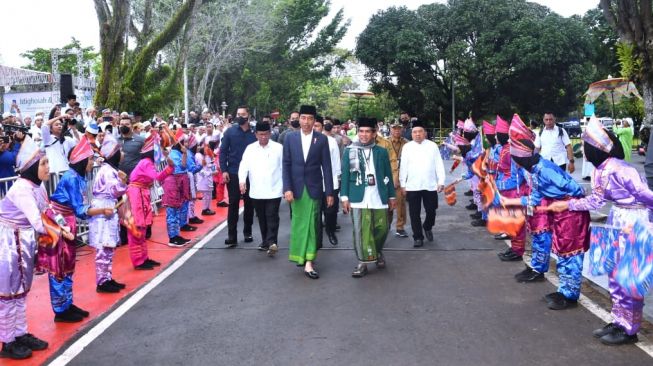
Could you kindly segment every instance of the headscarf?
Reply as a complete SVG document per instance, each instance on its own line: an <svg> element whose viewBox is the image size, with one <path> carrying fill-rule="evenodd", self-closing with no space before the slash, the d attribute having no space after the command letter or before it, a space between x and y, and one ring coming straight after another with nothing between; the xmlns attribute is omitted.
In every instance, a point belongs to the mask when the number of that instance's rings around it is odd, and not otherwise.
<svg viewBox="0 0 653 366"><path fill-rule="evenodd" d="M20 177L24 178L37 185L40 185L42 181L39 179L38 175L38 171L40 163L40 159L37 163L31 165L24 170L24 171L20 173Z"/></svg>

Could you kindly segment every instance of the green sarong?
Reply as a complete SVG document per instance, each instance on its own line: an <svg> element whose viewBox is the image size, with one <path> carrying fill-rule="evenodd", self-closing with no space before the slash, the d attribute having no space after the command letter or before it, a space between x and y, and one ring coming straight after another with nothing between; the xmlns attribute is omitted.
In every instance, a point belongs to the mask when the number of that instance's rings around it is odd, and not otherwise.
<svg viewBox="0 0 653 366"><path fill-rule="evenodd" d="M388 214L387 209L364 209L352 208L351 213L353 228L353 244L357 257L360 262L376 262L379 252L382 252L389 231Z"/></svg>
<svg viewBox="0 0 653 366"><path fill-rule="evenodd" d="M317 233L320 205L320 201L310 197L306 188L304 188L301 197L297 198L291 203L292 213L289 253L289 260L295 262L301 266L307 261L311 261L315 260L317 251Z"/></svg>

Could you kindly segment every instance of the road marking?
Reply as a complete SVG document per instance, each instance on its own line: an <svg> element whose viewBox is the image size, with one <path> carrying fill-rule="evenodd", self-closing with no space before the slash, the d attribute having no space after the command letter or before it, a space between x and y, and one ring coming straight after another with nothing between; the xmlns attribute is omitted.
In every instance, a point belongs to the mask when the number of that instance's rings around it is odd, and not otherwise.
<svg viewBox="0 0 653 366"><path fill-rule="evenodd" d="M222 230L228 225L226 219L222 224L215 228L191 248L181 257L175 261L168 267L135 293L128 298L125 302L113 311L108 314L96 325L80 338L72 344L60 355L53 360L49 365L54 366L61 366L66 365L71 361L79 354L92 342L97 338L141 300L150 292L171 275L202 248ZM240 214L244 208L240 208Z"/></svg>
<svg viewBox="0 0 653 366"><path fill-rule="evenodd" d="M612 318L609 312L604 309L591 299L581 293L578 302L594 315L605 322L606 324L612 322ZM653 357L653 344L645 336L638 334L639 341L635 345L651 357ZM557 288L559 285L559 278L555 275L548 272L545 274L545 278ZM510 240L504 240L505 243L510 247Z"/></svg>

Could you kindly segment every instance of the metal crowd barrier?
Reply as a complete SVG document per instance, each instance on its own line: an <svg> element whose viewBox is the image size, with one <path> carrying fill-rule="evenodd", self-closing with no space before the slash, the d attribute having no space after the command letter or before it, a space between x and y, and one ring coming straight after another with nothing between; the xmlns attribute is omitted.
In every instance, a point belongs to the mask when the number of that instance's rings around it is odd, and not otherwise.
<svg viewBox="0 0 653 366"><path fill-rule="evenodd" d="M159 194L159 189L160 185L156 180L151 189L151 204L155 215L158 214L158 208L162 199L162 195ZM86 220L77 219L77 239L86 244L88 240L88 224ZM43 183L43 184L49 197L55 190L63 173L51 173L49 181ZM87 174L87 182L86 201L90 203L93 198L92 192L92 188L99 166L96 166L91 172ZM12 176L14 177L0 178L0 199L3 199L10 187L18 178L18 176ZM166 168L166 163L157 164L157 170L161 171Z"/></svg>

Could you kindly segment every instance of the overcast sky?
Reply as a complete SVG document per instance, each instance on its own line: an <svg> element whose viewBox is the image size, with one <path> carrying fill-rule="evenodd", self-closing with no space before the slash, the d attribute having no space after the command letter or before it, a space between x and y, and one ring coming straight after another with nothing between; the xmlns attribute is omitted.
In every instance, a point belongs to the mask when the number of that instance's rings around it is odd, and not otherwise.
<svg viewBox="0 0 653 366"><path fill-rule="evenodd" d="M28 62L19 55L27 50L39 47L46 48L57 48L69 43L71 36L79 39L83 46L93 45L98 50L99 40L98 24L92 0L17 0L13 1L2 1L4 35L0 47L0 63L9 66L20 67ZM351 25L347 34L341 44L343 48L354 49L356 37L364 30L372 14L381 9L403 5L414 10L421 5L435 2L431 0L332 0L332 11L344 8L346 18L351 18ZM554 11L564 16L581 15L598 5L598 0L535 0L535 2L548 6Z"/></svg>

